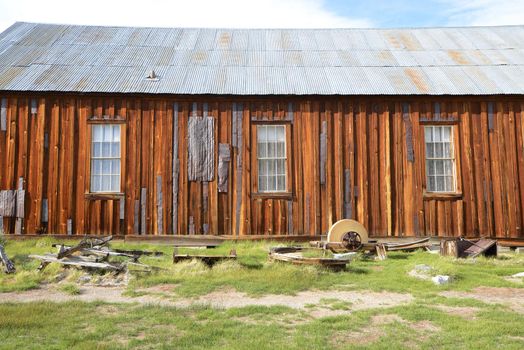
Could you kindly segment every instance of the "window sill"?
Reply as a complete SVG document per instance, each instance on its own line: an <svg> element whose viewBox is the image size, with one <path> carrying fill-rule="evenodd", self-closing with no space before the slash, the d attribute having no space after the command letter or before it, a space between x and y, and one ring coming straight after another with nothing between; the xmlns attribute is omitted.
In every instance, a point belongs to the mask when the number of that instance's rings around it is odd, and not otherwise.
<svg viewBox="0 0 524 350"><path fill-rule="evenodd" d="M253 198L266 199L283 199L292 200L293 196L294 195L290 192L253 192L252 195Z"/></svg>
<svg viewBox="0 0 524 350"><path fill-rule="evenodd" d="M457 200L462 199L463 195L462 193L458 192L424 192L423 196L424 200Z"/></svg>
<svg viewBox="0 0 524 350"><path fill-rule="evenodd" d="M85 193L85 199L88 200L119 200L124 198L124 193L110 192L109 193L105 192L92 192L88 193Z"/></svg>

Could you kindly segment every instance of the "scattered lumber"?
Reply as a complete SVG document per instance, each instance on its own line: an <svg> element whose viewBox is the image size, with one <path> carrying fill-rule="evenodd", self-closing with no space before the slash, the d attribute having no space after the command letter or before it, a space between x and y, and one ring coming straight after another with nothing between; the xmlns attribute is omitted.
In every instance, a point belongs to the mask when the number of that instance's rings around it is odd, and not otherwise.
<svg viewBox="0 0 524 350"><path fill-rule="evenodd" d="M76 252L80 251L83 249L88 248L101 247L107 244L111 239L112 241L112 236L102 238L92 237L87 237L81 240L80 243L75 246L67 248L61 249L57 255L57 258L60 259L71 255ZM68 247L64 245L60 245L63 247Z"/></svg>
<svg viewBox="0 0 524 350"><path fill-rule="evenodd" d="M76 246L70 246L63 244L53 244L52 246L58 248L58 254L32 255L28 257L42 261L38 268L41 272L49 263L58 263L65 266L71 266L93 270L94 269L104 271L113 271L119 273L127 269L128 265L140 267L142 271L152 272L153 267L139 262L139 258L144 255L151 256L158 256L164 253L136 250L113 250L108 247L108 243L112 240L112 236L104 237L88 237L83 238ZM130 261L117 263L109 261L110 257L124 257L130 259Z"/></svg>
<svg viewBox="0 0 524 350"><path fill-rule="evenodd" d="M4 269L5 273L10 274L16 272L16 269L14 263L10 260L5 251L4 246L0 244L0 262L4 267Z"/></svg>
<svg viewBox="0 0 524 350"><path fill-rule="evenodd" d="M444 240L440 241L440 254L443 256L451 256L457 258L474 258L480 255L488 257L493 256L497 256L497 241L483 238L474 240L470 240L462 238L456 238L458 239Z"/></svg>
<svg viewBox="0 0 524 350"><path fill-rule="evenodd" d="M307 265L314 265L326 267L338 271L344 269L348 263L352 260L354 254L349 256L345 254L341 254L337 257L330 258L322 257L307 257L302 254L308 250L312 250L312 248L308 248L297 246L293 247L271 247L269 253L269 258L272 260L287 262L294 264Z"/></svg>
<svg viewBox="0 0 524 350"><path fill-rule="evenodd" d="M173 263L177 263L181 261L190 260L194 259L199 260L206 264L207 266L211 267L220 261L229 260L236 260L237 256L236 251L234 249L230 251L229 255L225 255L220 256L216 255L204 255L182 254L178 254L178 250L176 247L173 254Z"/></svg>
<svg viewBox="0 0 524 350"><path fill-rule="evenodd" d="M71 256L64 258L59 258L54 254L47 254L45 255L29 255L30 258L39 260L42 262L39 268L40 271L44 269L49 263L59 263L63 265L102 270L111 271L121 272L125 268L125 264L117 264L106 262L99 262L95 260L91 260L84 257L76 256Z"/></svg>
<svg viewBox="0 0 524 350"><path fill-rule="evenodd" d="M418 240L409 242L396 243L388 242L384 243L386 250L391 251L411 251L416 250L421 248L424 249L429 250L429 248L433 245L428 241L431 241L429 237Z"/></svg>

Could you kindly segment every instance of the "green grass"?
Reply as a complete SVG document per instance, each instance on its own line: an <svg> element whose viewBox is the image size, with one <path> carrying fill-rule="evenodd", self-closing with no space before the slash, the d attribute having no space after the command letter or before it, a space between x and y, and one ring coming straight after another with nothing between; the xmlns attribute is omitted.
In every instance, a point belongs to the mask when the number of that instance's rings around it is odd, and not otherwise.
<svg viewBox="0 0 524 350"><path fill-rule="evenodd" d="M254 296L269 294L293 294L308 290L343 290L386 291L413 294L414 302L400 307L371 309L349 313L353 305L336 299L322 299L318 305L309 305L300 310L282 306L272 307L251 306L242 308L222 309L199 307L181 309L148 305L68 302L59 304L47 303L0 304L0 349L26 348L37 349L102 349L151 348L212 349L401 349L409 348L435 349L520 349L524 347L524 316L500 305L489 305L474 299L445 298L438 293L447 290L467 291L480 286L524 288L524 284L507 281L505 277L524 271L524 256L506 253L495 259L457 260L423 252L405 253L390 253L384 262L357 257L346 270L339 272L308 266L300 266L268 261L267 252L276 242L227 242L214 250L179 249L180 253L227 255L232 248L237 250L238 260L219 263L211 269L197 261L171 264L172 247L166 244L113 242L112 247L119 248L157 250L165 253L164 257L143 257L142 262L162 268L151 274L133 273L127 295L156 294L147 288L165 284L174 284L166 293L169 298L194 297L223 289L233 289ZM27 254L41 254L53 251L51 245L56 240L46 238L37 240L6 241L6 251L18 267L15 275L0 274L0 292L21 291L38 287L42 283L56 284L57 289L72 295L80 293L78 281L82 273L70 268L66 273L58 264L51 264L41 273L36 270L39 263L28 258ZM436 286L430 281L417 280L407 273L421 263L432 267L431 274L445 274L453 276L453 282L445 286ZM459 314L448 313L436 308L437 304L450 306L466 306L478 309L474 319L466 319ZM344 314L316 319L311 314L318 307ZM377 315L396 315L391 322L373 324Z"/></svg>
<svg viewBox="0 0 524 350"><path fill-rule="evenodd" d="M355 312L349 315L317 319L308 318L307 314L284 307L252 307L224 310L205 308L176 309L167 307L105 304L101 303L65 303L57 307L54 303L10 304L0 304L0 325L1 349L27 348L36 349L123 349L130 348L153 349L383 349L404 349L409 346L424 349L521 349L524 330L524 316L496 306L483 306L475 320L467 320L429 307L422 301L403 307ZM403 321L372 326L372 317L380 314L395 314ZM429 322L436 330L418 330L412 327L419 322ZM365 342L369 337L374 341Z"/></svg>
<svg viewBox="0 0 524 350"><path fill-rule="evenodd" d="M495 259L480 258L473 260L459 260L426 253L421 251L413 253L389 253L387 260L381 261L359 258L352 261L346 271L336 272L311 266L299 266L278 262L269 262L267 255L269 248L280 243L267 242L227 242L215 249L179 249L180 253L227 255L232 248L237 250L238 260L219 263L211 269L197 261L182 262L174 265L171 259L173 248L167 244L113 242L110 246L118 248L155 250L165 252L163 257L142 257L141 262L162 268L158 271L150 274L134 274L128 289L129 294L141 293L142 289L161 284L177 284L176 295L183 297L203 295L222 288L232 288L250 295L277 294L294 294L298 292L313 289L327 290L335 287L339 289L361 289L379 291L409 292L415 295L435 294L445 289L462 290L469 290L478 286L507 287L524 287L524 285L511 282L503 278L524 270L524 256L515 254L501 255ZM58 241L49 238L6 242L6 251L16 264L17 273L13 275L0 274L0 292L18 291L36 288L43 282L54 282L63 270L58 264L49 264L43 272L36 271L40 262L27 258L28 254L41 254L53 251L51 244ZM454 282L447 286L436 286L430 281L419 280L407 275L417 264L425 264L432 267L432 274L444 274L453 276Z"/></svg>
<svg viewBox="0 0 524 350"><path fill-rule="evenodd" d="M80 293L80 289L77 284L71 283L65 283L60 286L59 289L60 290L65 293L71 295L79 295Z"/></svg>

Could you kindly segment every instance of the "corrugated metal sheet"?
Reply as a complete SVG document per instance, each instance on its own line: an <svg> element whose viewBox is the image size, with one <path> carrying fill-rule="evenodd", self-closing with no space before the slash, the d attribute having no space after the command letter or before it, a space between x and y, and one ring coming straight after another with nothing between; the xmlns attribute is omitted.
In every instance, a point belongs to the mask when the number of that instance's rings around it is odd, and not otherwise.
<svg viewBox="0 0 524 350"><path fill-rule="evenodd" d="M467 95L524 94L524 26L452 28L390 29L252 29L209 29L97 27L24 23L17 23L0 34L0 91L48 91L167 94L216 94L261 95L293 94L300 95L362 94L373 95ZM158 80L145 79L152 69L160 76Z"/></svg>

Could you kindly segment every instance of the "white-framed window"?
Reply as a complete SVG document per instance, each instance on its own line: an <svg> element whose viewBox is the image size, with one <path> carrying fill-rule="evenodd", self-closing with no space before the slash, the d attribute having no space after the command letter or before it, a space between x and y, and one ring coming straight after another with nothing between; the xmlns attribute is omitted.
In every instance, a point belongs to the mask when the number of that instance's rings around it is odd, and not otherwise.
<svg viewBox="0 0 524 350"><path fill-rule="evenodd" d="M425 188L429 192L456 192L456 174L455 155L453 135L453 126L446 125L444 126L425 126L426 176L427 183Z"/></svg>
<svg viewBox="0 0 524 350"><path fill-rule="evenodd" d="M92 124L91 159L91 179L90 186L91 192L120 192L121 174L121 126L118 124Z"/></svg>
<svg viewBox="0 0 524 350"><path fill-rule="evenodd" d="M257 148L258 170L258 192L264 193L271 192L286 192L287 186L287 164L286 141L286 125L257 125Z"/></svg>

